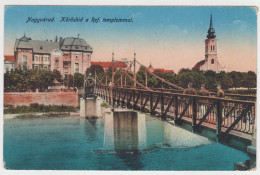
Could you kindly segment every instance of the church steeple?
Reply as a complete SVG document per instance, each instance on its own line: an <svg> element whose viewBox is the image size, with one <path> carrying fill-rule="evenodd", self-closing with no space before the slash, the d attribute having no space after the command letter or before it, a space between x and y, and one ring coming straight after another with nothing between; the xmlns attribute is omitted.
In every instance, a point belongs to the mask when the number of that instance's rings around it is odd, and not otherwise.
<svg viewBox="0 0 260 175"><path fill-rule="evenodd" d="M214 39L216 37L214 27L213 29L212 15L210 17L210 26L208 30L208 33L207 38L210 39Z"/></svg>

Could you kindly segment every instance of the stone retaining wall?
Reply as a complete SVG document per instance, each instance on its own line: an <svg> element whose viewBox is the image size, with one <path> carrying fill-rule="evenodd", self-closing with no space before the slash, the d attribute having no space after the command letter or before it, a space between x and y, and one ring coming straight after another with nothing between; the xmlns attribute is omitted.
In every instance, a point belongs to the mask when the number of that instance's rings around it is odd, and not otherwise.
<svg viewBox="0 0 260 175"><path fill-rule="evenodd" d="M9 93L4 93L4 105L10 105L17 106L17 105L21 106L23 105L28 106L32 103L35 103L47 105L61 105L78 107L79 105L78 94L74 92L40 92L36 93L20 92L13 92Z"/></svg>

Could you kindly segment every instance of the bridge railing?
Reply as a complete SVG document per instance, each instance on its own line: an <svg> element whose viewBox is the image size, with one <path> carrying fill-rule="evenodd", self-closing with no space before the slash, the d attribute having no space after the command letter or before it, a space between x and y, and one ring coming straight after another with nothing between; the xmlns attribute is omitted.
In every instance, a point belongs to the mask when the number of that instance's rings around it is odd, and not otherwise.
<svg viewBox="0 0 260 175"><path fill-rule="evenodd" d="M113 89L106 86L95 86L95 93L103 97L113 105L123 105L144 111L150 112L152 114L159 114L163 118L171 118L178 122L186 121L191 122L193 127L199 129L203 124L216 130L218 134L227 134L231 131L236 131L248 134L253 134L254 130L254 124L256 115L255 110L255 102L251 101L247 101L219 98L211 96L210 97L194 95L189 95L177 93L157 91L152 91L140 89L114 87Z"/></svg>

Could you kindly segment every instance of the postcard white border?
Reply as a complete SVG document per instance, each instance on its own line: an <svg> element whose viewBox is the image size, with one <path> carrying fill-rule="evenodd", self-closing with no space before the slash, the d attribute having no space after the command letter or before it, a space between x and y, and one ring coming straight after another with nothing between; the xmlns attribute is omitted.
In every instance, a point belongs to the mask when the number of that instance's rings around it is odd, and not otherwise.
<svg viewBox="0 0 260 175"><path fill-rule="evenodd" d="M257 22L258 26L257 35L257 44L260 38L259 33L259 16L260 0L195 0L142 0L125 0L127 1L114 0L51 0L1 0L0 3L0 55L3 60L4 58L4 9L5 5L66 5L70 6L81 5L85 5L116 6L178 6L255 6L258 8L257 15ZM2 83L0 85L0 109L2 116L0 123L0 174L25 174L31 175L40 174L44 175L51 174L59 175L64 174L68 175L75 174L96 174L94 175L102 174L111 175L118 174L122 174L126 175L131 174L144 174L148 175L153 174L191 174L195 175L208 174L217 174L215 175L224 174L259 174L259 159L257 163L258 170L253 172L237 171L45 171L47 170L39 171L23 171L5 170L2 165L3 165L3 73L2 69L4 68L3 61L1 61L0 63L1 69L0 74L0 79ZM258 88L260 84L259 67L259 45L258 43L257 50L257 86ZM259 116L259 97L259 93L257 93L257 116ZM259 144L259 130L256 136ZM257 151L257 158L259 158L259 151ZM260 121L259 119L257 125L259 126Z"/></svg>

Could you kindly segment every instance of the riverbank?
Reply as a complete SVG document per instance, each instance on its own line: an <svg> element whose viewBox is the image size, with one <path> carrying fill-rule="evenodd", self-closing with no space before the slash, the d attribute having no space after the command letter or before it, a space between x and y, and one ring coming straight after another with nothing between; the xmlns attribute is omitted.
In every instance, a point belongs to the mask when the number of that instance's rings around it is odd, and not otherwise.
<svg viewBox="0 0 260 175"><path fill-rule="evenodd" d="M22 118L35 118L52 117L80 117L79 111L75 112L40 112L28 113L24 113L8 114L4 114L4 119Z"/></svg>

